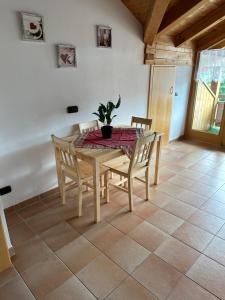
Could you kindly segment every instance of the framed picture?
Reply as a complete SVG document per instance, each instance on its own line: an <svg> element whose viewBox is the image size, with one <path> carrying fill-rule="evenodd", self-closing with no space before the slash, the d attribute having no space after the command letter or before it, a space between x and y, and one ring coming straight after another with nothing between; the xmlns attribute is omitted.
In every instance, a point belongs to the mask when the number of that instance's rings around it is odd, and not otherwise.
<svg viewBox="0 0 225 300"><path fill-rule="evenodd" d="M111 27L107 26L103 26L99 25L97 27L97 47L106 48L111 48L112 46L112 31Z"/></svg>
<svg viewBox="0 0 225 300"><path fill-rule="evenodd" d="M43 17L37 14L33 14L24 12L21 12L22 28L22 35L23 40L30 41L45 41L44 31L43 18Z"/></svg>
<svg viewBox="0 0 225 300"><path fill-rule="evenodd" d="M57 51L58 63L58 67L77 67L76 52L76 50L75 46L66 44L61 44L57 45Z"/></svg>

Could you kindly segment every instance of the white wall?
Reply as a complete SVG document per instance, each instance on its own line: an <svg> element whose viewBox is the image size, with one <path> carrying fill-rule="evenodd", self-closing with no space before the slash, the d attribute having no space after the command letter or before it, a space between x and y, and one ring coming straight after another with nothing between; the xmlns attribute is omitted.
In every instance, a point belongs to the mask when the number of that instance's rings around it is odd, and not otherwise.
<svg viewBox="0 0 225 300"><path fill-rule="evenodd" d="M171 120L170 135L170 140L173 140L178 138L184 134L185 125L189 95L189 91L191 82L192 68L191 66L177 66L176 69L176 74L175 91L178 95L173 97L173 104Z"/></svg>
<svg viewBox="0 0 225 300"><path fill-rule="evenodd" d="M142 116L146 115L149 72L149 66L143 65L143 54L142 31L141 26L123 4L120 0L0 0L0 7L0 129L0 187L8 184L12 185L13 192L4 198L4 207L10 206L47 190L55 186L56 182L53 153L50 138L51 133L61 136L67 135L71 131L72 124L93 119L92 112L96 110L99 101L106 101L110 99L117 99L119 92L122 97L122 104L118 114L117 122L124 123L129 123L131 114ZM21 42L20 24L17 11L35 12L44 16L46 43ZM68 43L76 45L77 49L78 69L57 69L56 65L55 48L56 43ZM110 25L112 28L113 45L112 49L98 49L96 45L95 24ZM69 115L65 113L67 105L79 105L79 113Z"/></svg>

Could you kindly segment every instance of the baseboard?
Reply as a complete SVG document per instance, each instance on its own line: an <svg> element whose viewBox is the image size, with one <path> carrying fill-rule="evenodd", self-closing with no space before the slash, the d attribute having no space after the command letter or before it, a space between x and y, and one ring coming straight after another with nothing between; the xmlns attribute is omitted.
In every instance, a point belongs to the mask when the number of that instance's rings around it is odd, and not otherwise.
<svg viewBox="0 0 225 300"><path fill-rule="evenodd" d="M11 257L15 256L15 250L13 246L8 249L10 256Z"/></svg>
<svg viewBox="0 0 225 300"><path fill-rule="evenodd" d="M185 136L183 135L177 138L175 138L169 141L169 143L176 142L177 141L181 141L185 139Z"/></svg>

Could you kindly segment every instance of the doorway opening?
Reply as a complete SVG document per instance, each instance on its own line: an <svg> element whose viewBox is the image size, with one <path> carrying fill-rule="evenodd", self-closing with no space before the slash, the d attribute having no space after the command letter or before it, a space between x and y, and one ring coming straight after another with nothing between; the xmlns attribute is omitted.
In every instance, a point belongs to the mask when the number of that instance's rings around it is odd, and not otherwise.
<svg viewBox="0 0 225 300"><path fill-rule="evenodd" d="M202 51L200 54L199 65L196 74L196 86L195 101L192 126L192 129L214 135L219 135L223 122L223 118L225 103L225 49L220 50L212 50Z"/></svg>

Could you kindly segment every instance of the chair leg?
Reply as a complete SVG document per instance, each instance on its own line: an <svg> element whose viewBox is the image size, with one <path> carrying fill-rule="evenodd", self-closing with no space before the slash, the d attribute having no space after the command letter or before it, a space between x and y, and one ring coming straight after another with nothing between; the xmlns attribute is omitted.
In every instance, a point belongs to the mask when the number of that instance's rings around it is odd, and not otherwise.
<svg viewBox="0 0 225 300"><path fill-rule="evenodd" d="M129 204L129 210L132 211L133 211L133 180L132 178L128 178L128 188Z"/></svg>
<svg viewBox="0 0 225 300"><path fill-rule="evenodd" d="M59 186L60 194L63 206L64 204L65 206L66 201L65 186L65 176L64 178L61 174L59 178L58 177L58 182Z"/></svg>
<svg viewBox="0 0 225 300"><path fill-rule="evenodd" d="M81 217L82 215L82 187L83 187L81 183L79 183L78 192L78 216Z"/></svg>
<svg viewBox="0 0 225 300"><path fill-rule="evenodd" d="M148 169L147 169L145 173L145 178L146 192L146 201L150 200L150 173Z"/></svg>
<svg viewBox="0 0 225 300"><path fill-rule="evenodd" d="M104 188L105 186L104 194L104 198L106 199L106 203L109 203L109 179L108 181L109 177L109 171L106 171L104 177Z"/></svg>
<svg viewBox="0 0 225 300"><path fill-rule="evenodd" d="M102 188L104 185L104 175L101 175L100 180L100 184ZM104 196L104 192L103 189L101 189L100 194L101 198L105 197Z"/></svg>

